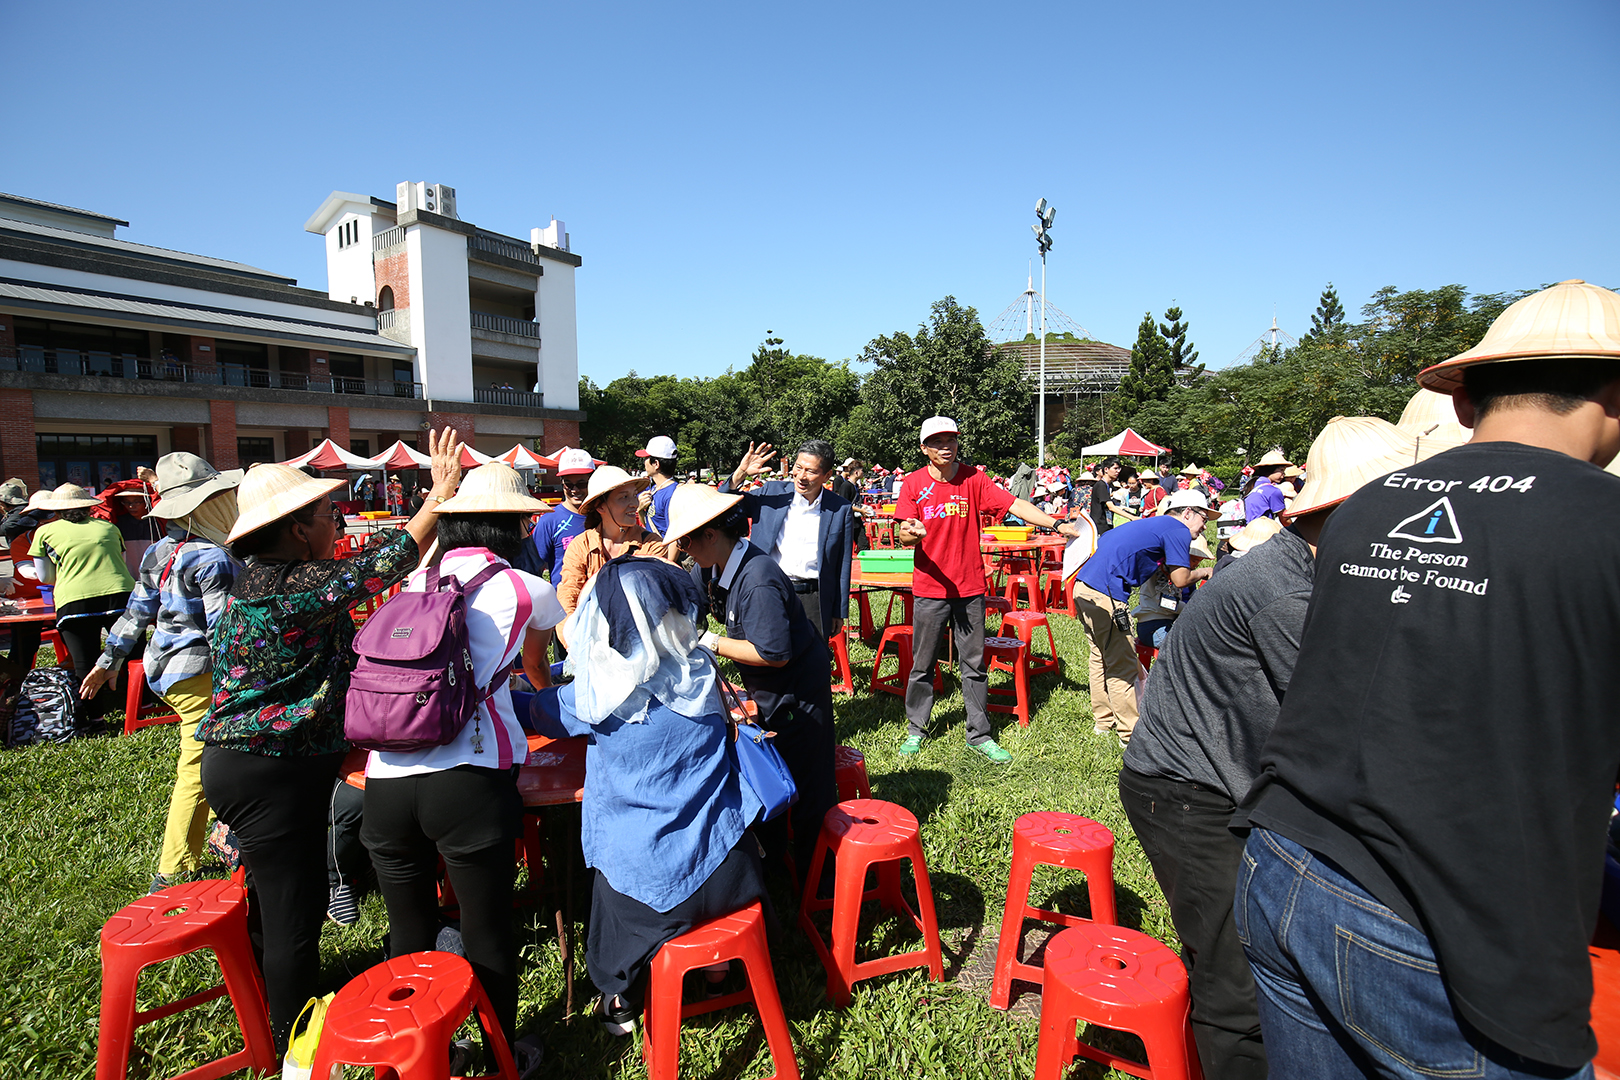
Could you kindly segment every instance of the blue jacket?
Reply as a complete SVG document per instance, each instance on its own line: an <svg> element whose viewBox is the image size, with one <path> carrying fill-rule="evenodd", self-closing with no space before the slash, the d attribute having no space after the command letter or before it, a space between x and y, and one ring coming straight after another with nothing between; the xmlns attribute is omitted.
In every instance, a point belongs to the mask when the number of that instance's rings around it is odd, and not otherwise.
<svg viewBox="0 0 1620 1080"><path fill-rule="evenodd" d="M847 617L854 536L853 512L850 502L830 490L823 490L819 500L820 522L820 562L818 595L824 627ZM774 479L755 492L743 494L743 508L754 524L749 537L751 543L769 555L775 551L787 513L796 493L793 482ZM719 491L730 493L730 481L728 477L720 486Z"/></svg>

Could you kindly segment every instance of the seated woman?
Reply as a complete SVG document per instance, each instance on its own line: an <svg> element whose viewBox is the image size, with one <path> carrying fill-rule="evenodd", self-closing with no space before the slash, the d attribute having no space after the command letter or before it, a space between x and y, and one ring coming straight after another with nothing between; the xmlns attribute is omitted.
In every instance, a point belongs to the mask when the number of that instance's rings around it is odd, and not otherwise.
<svg viewBox="0 0 1620 1080"><path fill-rule="evenodd" d="M248 874L252 910L260 928L254 942L260 959L277 1056L284 1054L295 1016L319 989L319 938L329 899L325 846L329 805L334 782L349 745L343 734L344 702L354 664L352 607L385 591L412 571L437 530L435 514L421 511L402 529L379 532L365 551L344 559L333 559L334 543L342 527L329 495L345 481L314 479L286 465L262 464L249 469L238 488L240 516L226 539L234 554L246 562L210 635L213 660L213 708L196 730L204 747L200 774L207 802L235 833ZM453 496L460 474L460 442L451 428L440 437L430 432L434 497L441 503Z"/></svg>
<svg viewBox="0 0 1620 1080"><path fill-rule="evenodd" d="M610 560L625 554L671 559L671 551L658 535L642 526L638 517L638 493L651 482L647 476L633 477L615 466L603 466L592 472L586 497L580 508L586 519L583 531L570 542L565 552L557 592L564 609L572 614L587 582Z"/></svg>
<svg viewBox="0 0 1620 1080"><path fill-rule="evenodd" d="M654 954L666 942L706 920L729 914L764 895L757 844L744 833L763 809L752 789L741 783L728 748L728 725L712 656L697 644L700 596L689 575L663 560L621 557L610 562L591 581L566 626L570 636L570 685L537 693L531 706L532 720L542 735L590 737L582 813L582 843L586 864L596 869L586 952L588 972L602 995L597 1018L614 1034L631 1032L644 994L644 975Z"/></svg>
<svg viewBox="0 0 1620 1080"><path fill-rule="evenodd" d="M517 1040L519 946L513 924L514 842L521 833L522 806L514 768L527 762L527 739L513 708L507 676L521 647L526 672L534 686L550 685L546 654L552 628L565 617L549 583L510 566L528 540L529 520L546 505L528 496L517 470L499 462L470 470L455 497L437 507L440 577L456 577L466 589L467 630L476 687L493 689L455 739L444 745L411 752L370 752L367 764L361 840L369 851L389 916L391 956L434 949L440 925L436 880L441 856L460 905L460 929L466 956L492 1003L523 1077L537 1074L542 1054L537 1035ZM425 592L429 571L420 568L405 584L405 591Z"/></svg>

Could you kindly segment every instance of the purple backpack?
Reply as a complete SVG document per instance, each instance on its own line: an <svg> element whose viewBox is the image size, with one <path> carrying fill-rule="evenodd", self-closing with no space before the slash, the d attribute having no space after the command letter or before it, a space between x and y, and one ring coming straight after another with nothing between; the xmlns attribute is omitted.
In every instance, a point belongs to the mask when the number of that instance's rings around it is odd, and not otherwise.
<svg viewBox="0 0 1620 1080"><path fill-rule="evenodd" d="M369 750L403 752L428 749L452 743L483 702L500 687L499 677L484 691L476 686L467 625L467 595L506 569L500 564L489 566L463 585L454 575L442 579L437 566L427 569L425 592L400 592L371 615L354 639L353 647L359 658L346 696L345 735L354 745ZM520 632L525 619L514 624L514 636ZM527 598L527 589L519 588L519 598Z"/></svg>

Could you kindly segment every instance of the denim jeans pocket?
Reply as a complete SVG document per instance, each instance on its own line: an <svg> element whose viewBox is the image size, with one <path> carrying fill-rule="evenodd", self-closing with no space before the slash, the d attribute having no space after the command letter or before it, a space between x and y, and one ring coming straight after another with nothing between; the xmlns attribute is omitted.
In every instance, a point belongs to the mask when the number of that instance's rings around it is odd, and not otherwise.
<svg viewBox="0 0 1620 1080"><path fill-rule="evenodd" d="M1422 939L1416 930L1395 919L1387 927L1367 926L1365 934L1339 924L1335 931L1337 980L1342 1020L1375 1058L1383 1056L1388 1063L1420 1075L1460 1080L1485 1076L1486 1059L1461 1037L1451 1005L1432 956L1416 954L1397 939L1406 936Z"/></svg>
<svg viewBox="0 0 1620 1080"><path fill-rule="evenodd" d="M1258 863L1245 847L1241 854L1241 863L1238 874L1234 898L1233 918L1235 931L1240 944L1247 948L1250 944L1247 904L1249 891Z"/></svg>

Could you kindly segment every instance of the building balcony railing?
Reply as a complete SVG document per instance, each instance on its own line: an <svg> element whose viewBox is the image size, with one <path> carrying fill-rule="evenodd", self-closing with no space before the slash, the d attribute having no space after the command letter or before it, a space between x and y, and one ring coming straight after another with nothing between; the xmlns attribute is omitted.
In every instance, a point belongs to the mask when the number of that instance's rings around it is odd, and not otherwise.
<svg viewBox="0 0 1620 1080"><path fill-rule="evenodd" d="M404 228L399 226L395 226L376 233L372 239L373 252L379 252L399 244L403 244L406 239L406 232Z"/></svg>
<svg viewBox="0 0 1620 1080"><path fill-rule="evenodd" d="M422 399L421 383L357 378L319 374L268 370L227 362L210 369L167 358L152 359L125 354L86 351L41 349L23 346L13 350L0 350L0 370L117 379L285 390L331 394L349 394Z"/></svg>
<svg viewBox="0 0 1620 1080"><path fill-rule="evenodd" d="M530 247L482 234L474 234L468 237L468 246L469 256L475 258L481 253L501 256L508 259L538 265L540 260Z"/></svg>
<svg viewBox="0 0 1620 1080"><path fill-rule="evenodd" d="M504 316L488 314L475 311L471 313L471 328L479 329L535 339L538 344L540 336L540 326L535 322Z"/></svg>
<svg viewBox="0 0 1620 1080"><path fill-rule="evenodd" d="M490 388L474 388L474 399L476 403L534 408L544 408L543 394L512 389Z"/></svg>

